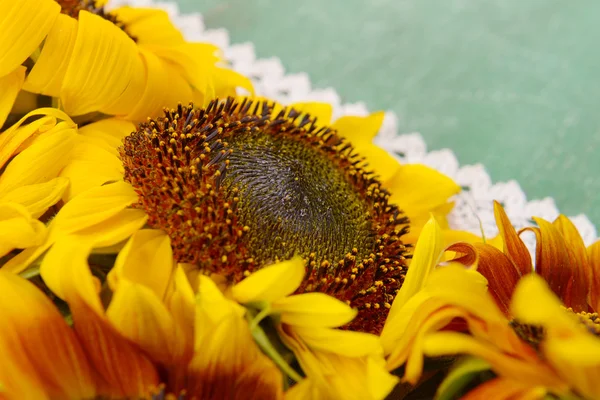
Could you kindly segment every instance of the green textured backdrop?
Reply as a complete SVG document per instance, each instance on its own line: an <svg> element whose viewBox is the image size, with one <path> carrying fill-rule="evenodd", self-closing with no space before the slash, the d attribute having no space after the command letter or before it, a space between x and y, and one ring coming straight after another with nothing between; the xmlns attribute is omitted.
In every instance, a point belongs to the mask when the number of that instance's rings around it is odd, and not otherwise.
<svg viewBox="0 0 600 400"><path fill-rule="evenodd" d="M561 211L571 215L583 212L600 228L600 179L596 174L600 169L600 113L600 57L598 53L600 30L600 1L531 0L298 0L178 0L183 12L200 11L208 28L226 27L233 43L254 42L258 57L279 56L288 72L308 72L315 87L334 87L346 102L365 101L370 109L392 109L399 115L401 131L420 131L425 138L430 150L448 147L454 150L461 165L483 162L494 181L518 180L529 199L553 196Z"/></svg>

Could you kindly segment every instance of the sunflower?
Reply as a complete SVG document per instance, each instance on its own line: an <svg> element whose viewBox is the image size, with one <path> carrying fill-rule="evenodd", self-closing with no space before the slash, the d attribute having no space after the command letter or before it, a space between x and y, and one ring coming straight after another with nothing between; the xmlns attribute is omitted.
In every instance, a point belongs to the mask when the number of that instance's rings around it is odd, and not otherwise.
<svg viewBox="0 0 600 400"><path fill-rule="evenodd" d="M41 95L40 101L47 97L71 116L79 116L85 121L95 120L104 115L116 115L134 121L158 114L164 105L180 101L194 101L200 104L217 95L233 95L236 87L243 87L251 91L252 87L248 79L229 70L218 67L217 48L207 44L186 42L179 31L172 25L165 11L124 7L107 12L102 2L91 0L26 0L17 2L3 2L0 8L0 57L1 61L0 76L3 92L0 108L0 123L4 123L20 90Z"/></svg>
<svg viewBox="0 0 600 400"><path fill-rule="evenodd" d="M414 384L421 376L424 357L452 356L463 353L472 357L459 364L437 391L440 398L457 398L474 387L465 398L543 398L548 395L570 398L598 398L600 394L593 382L600 377L600 325L592 302L581 304L578 299L596 299L593 279L577 287L577 272L563 273L560 269L569 268L575 271L588 264L592 278L597 272L597 244L592 245L587 253L575 229L566 218L561 217L553 224L536 218L539 228L529 228L537 234L538 241L536 274L534 273L530 256L500 206L496 203L496 214L506 254L488 244L456 244L447 249L460 255L448 265L440 264L443 248L431 248L424 257L431 267L418 292L404 303L402 294L397 296L381 336L389 369L404 365L404 380ZM410 269L423 259L419 243ZM463 321L464 332L453 331L449 328L455 321ZM566 243L580 243L581 247L567 250ZM559 286L560 272L565 280ZM409 283L408 275L405 280L405 288ZM424 229L423 239L429 231ZM421 273L429 269L418 268ZM472 382L484 382L477 386Z"/></svg>
<svg viewBox="0 0 600 400"><path fill-rule="evenodd" d="M234 284L261 267L300 254L306 261L307 273L297 292L326 292L360 310L348 329L379 333L396 292L401 286L407 265L408 249L400 238L408 229L408 218L390 200L390 195L345 138L348 126L339 134L331 128L319 127L311 117L292 108L282 108L274 115L272 103L229 100L212 102L207 109L194 109L190 106L166 111L164 118L141 124L136 132L126 137L119 151L124 174L107 162L97 164L97 173L93 172L95 147L104 147L106 157L116 159L114 142L128 133L129 126L109 120L90 125L90 132L115 130L112 134L96 133L93 141L88 139L89 156L77 154L73 157L89 164L89 174L76 172L77 168L65 167L72 187L88 189L69 199L50 224L47 240L40 246L29 248L10 260L4 267L19 273L47 250L61 234L76 233L93 237L97 247L111 246L126 238L145 223L169 235L177 262L191 264L204 273L218 273ZM407 198L422 196L408 185L404 189ZM437 179L453 189L456 184L428 170ZM396 164L397 173L405 175L409 173ZM345 124L342 118L336 122L341 128ZM129 219L118 225L126 213ZM106 175L106 165L113 171ZM442 188L444 198L448 191Z"/></svg>
<svg viewBox="0 0 600 400"><path fill-rule="evenodd" d="M537 227L525 228L519 232L515 230L500 204L495 201L494 206L496 220L500 233L502 251L488 244L481 243L453 245L450 249L458 252L461 263L477 265L477 270L488 279L490 292L503 312L510 317L510 300L518 282L522 277L534 272L544 279L557 297L568 307L577 313L598 311L600 307L600 241L593 244L587 250L577 229L567 217L560 215L553 223L534 217ZM528 231L535 233L537 241L535 261L535 266L520 235Z"/></svg>
<svg viewBox="0 0 600 400"><path fill-rule="evenodd" d="M149 230L140 230L131 239L117 261L114 271L112 299L108 300L101 298L106 290L99 285L88 264L89 245L74 238L62 237L46 256L41 267L46 284L68 307L74 326L69 326L49 299L30 282L0 269L0 306L3 326L10 328L0 330L0 346L3 356L3 367L0 371L1 392L4 398L147 398L158 399L171 396L209 399L230 398L283 399L283 378L275 364L261 352L254 342L242 308L224 297L211 280L204 282L196 297L182 270L171 263L154 263L149 270L146 257L171 251L168 240Z"/></svg>

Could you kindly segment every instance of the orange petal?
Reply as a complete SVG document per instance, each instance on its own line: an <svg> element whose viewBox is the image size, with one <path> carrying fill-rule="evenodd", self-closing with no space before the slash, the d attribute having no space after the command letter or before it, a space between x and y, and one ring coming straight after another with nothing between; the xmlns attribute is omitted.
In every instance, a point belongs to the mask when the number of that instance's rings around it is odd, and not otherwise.
<svg viewBox="0 0 600 400"><path fill-rule="evenodd" d="M511 260L520 272L520 275L524 275L532 272L533 270L531 257L527 248L520 238L516 231L512 225L500 203L494 200L494 213L497 225L504 244L504 252Z"/></svg>
<svg viewBox="0 0 600 400"><path fill-rule="evenodd" d="M2 355L2 368L0 368L0 397L15 398L94 398L96 394L92 369L74 332L66 323L58 311L45 295L29 282L11 273L0 270L0 318L3 328L0 332L0 351Z"/></svg>
<svg viewBox="0 0 600 400"><path fill-rule="evenodd" d="M488 289L501 311L506 315L510 315L509 311L511 298L517 283L520 278L520 273L511 260L501 251L490 245L482 243L477 243L470 245L464 243L451 246L449 250L467 254L459 259L452 260L468 265L468 261L474 260L477 266L477 271L483 275L488 281Z"/></svg>
<svg viewBox="0 0 600 400"><path fill-rule="evenodd" d="M567 307L571 307L577 312L587 309L587 286L585 282L585 277L577 271L571 263L574 258L569 249L562 235L551 223L539 218L533 218L540 228L528 228L536 234L537 241L536 250L536 270L546 281L552 290L564 303Z"/></svg>
<svg viewBox="0 0 600 400"><path fill-rule="evenodd" d="M486 400L490 399L501 400L515 400L513 399L526 400L543 399L548 391L543 387L532 385L525 381L521 381L507 378L495 378L478 386L462 397L462 400Z"/></svg>
<svg viewBox="0 0 600 400"><path fill-rule="evenodd" d="M574 224L564 215L560 215L552 224L561 234L564 239L569 251L570 263L572 274L569 291L572 302L583 311L587 311L586 303L591 284L592 275L591 266L589 265L587 251L583 240Z"/></svg>
<svg viewBox="0 0 600 400"><path fill-rule="evenodd" d="M65 236L55 243L45 257L40 268L42 276L50 289L58 296L67 302L72 313L76 333L88 357L101 379L100 393L114 397L138 397L148 392L149 388L158 385L158 375L150 360L116 330L106 316L97 291L97 285L86 261L91 249L89 244L71 236Z"/></svg>
<svg viewBox="0 0 600 400"><path fill-rule="evenodd" d="M590 265L591 281L590 300L590 304L594 311L600 312L600 241L595 242L595 243L588 247L587 252L589 260Z"/></svg>

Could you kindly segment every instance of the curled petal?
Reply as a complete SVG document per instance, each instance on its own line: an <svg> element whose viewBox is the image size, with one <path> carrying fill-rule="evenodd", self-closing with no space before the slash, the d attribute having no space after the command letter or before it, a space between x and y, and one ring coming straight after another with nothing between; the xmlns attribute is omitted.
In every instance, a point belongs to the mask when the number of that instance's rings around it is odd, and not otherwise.
<svg viewBox="0 0 600 400"><path fill-rule="evenodd" d="M308 327L301 327L293 326L293 331L301 338L303 342L313 350L318 350L338 354L349 357L359 357L373 355L381 355L383 352L377 336L367 333L341 330L335 329Z"/></svg>
<svg viewBox="0 0 600 400"><path fill-rule="evenodd" d="M65 74L61 91L61 97L64 108L69 115L80 115L96 111L111 111L115 114L124 114L126 110L116 110L114 105L124 94L131 95L132 88L137 90L138 99L143 91L143 73L143 69L135 43L120 29L112 23L98 16L86 11L80 11L78 19L78 30L70 62Z"/></svg>
<svg viewBox="0 0 600 400"><path fill-rule="evenodd" d="M61 123L52 129L55 130L37 138L33 144L13 158L0 177L0 193L6 193L18 187L32 184L43 183L56 177L64 166L68 162L70 154L75 143L76 131L65 123Z"/></svg>
<svg viewBox="0 0 600 400"><path fill-rule="evenodd" d="M304 263L300 257L296 257L291 260L280 262L259 270L250 275L232 288L232 295L239 303L245 303L261 301L265 301L269 302L280 299L292 293L297 289L305 275L305 270Z"/></svg>
<svg viewBox="0 0 600 400"><path fill-rule="evenodd" d="M23 0L18 2L3 2L0 6L0 77L7 75L24 62L40 44L51 28L61 9L58 3L50 0Z"/></svg>
<svg viewBox="0 0 600 400"><path fill-rule="evenodd" d="M58 177L43 183L33 184L19 187L9 192L4 195L0 195L0 201L20 204L26 207L32 218L38 218L45 213L48 208L58 202L70 183L66 178Z"/></svg>
<svg viewBox="0 0 600 400"><path fill-rule="evenodd" d="M77 33L78 21L64 14L59 14L45 41L40 55L31 71L28 75L24 87L25 90L50 96L59 97L64 78L73 50Z"/></svg>
<svg viewBox="0 0 600 400"><path fill-rule="evenodd" d="M127 28L127 32L138 39L138 45L143 46L149 44L153 44L169 46L176 44L183 43L184 39L180 31L172 24L168 15L164 10L150 8L126 7L115 8L112 12Z"/></svg>
<svg viewBox="0 0 600 400"><path fill-rule="evenodd" d="M9 398L92 398L96 395L94 376L90 365L76 336L55 307L44 294L27 281L11 273L0 270L0 319L4 328L0 332L0 349L3 359L0 371L1 393Z"/></svg>
<svg viewBox="0 0 600 400"><path fill-rule="evenodd" d="M36 246L42 244L47 234L47 230L43 223L32 217L25 207L14 203L0 203L0 258L15 248L21 249Z"/></svg>
<svg viewBox="0 0 600 400"><path fill-rule="evenodd" d="M501 251L490 245L482 243L476 243L472 245L462 244L451 246L449 250L460 252L466 251L470 251L470 254L464 255L469 259L460 260L461 262L468 261L472 258L476 257L477 271L483 275L488 281L488 289L500 309L505 315L509 315L509 308L513 292L517 283L520 278L520 273L511 260Z"/></svg>
<svg viewBox="0 0 600 400"><path fill-rule="evenodd" d="M520 238L501 205L496 201L494 201L494 213L500 236L503 241L503 248L504 252L511 260L520 272L520 275L524 275L533 272L532 262L531 257L527 248Z"/></svg>

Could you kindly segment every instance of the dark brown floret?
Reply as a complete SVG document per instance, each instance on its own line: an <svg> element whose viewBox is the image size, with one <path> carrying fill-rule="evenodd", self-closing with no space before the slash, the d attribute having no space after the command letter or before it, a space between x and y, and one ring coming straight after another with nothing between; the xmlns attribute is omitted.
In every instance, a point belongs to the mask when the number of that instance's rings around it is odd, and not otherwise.
<svg viewBox="0 0 600 400"><path fill-rule="evenodd" d="M395 206L388 203L389 195L352 146L334 131L326 127L319 127L311 117L288 108L274 111L274 105L268 102L236 101L230 98L225 101L214 101L205 109L194 109L192 105L165 111L165 116L140 125L138 130L126 138L120 151L125 171L125 180L132 184L139 196L139 207L147 212L151 226L165 231L171 239L174 254L179 262L196 264L200 270L225 276L233 282L238 282L255 270L298 254L306 260L306 276L298 292L325 292L359 309L359 315L347 328L377 333L381 330L389 308L404 279L406 271L406 247L399 238L408 230L408 220Z"/></svg>

